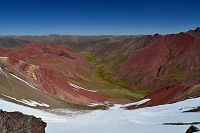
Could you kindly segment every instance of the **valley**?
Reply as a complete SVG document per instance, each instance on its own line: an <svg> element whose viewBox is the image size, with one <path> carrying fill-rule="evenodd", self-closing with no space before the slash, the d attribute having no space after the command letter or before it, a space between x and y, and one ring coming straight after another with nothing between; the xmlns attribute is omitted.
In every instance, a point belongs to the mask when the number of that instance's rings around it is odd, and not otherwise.
<svg viewBox="0 0 200 133"><path fill-rule="evenodd" d="M197 29L176 34L162 35L157 34L153 35L127 36L72 36L64 35L36 36L24 36L0 37L0 38L6 38L0 48L0 109L8 111L19 111L23 113L40 117L47 123L47 132L52 133L58 130L61 133L66 131L73 132L89 132L105 132L103 125L112 132L121 132L124 130L130 132L136 128L145 133L149 127L150 133L160 129L175 132L182 132L186 130L190 124L195 123L199 126L198 122L199 116L198 112L200 91L200 37L199 39L200 31L198 27ZM10 45L9 39L15 40L13 45ZM22 43L17 40L22 40L27 43ZM84 121L81 125L78 121ZM76 126L80 127L77 131ZM97 126L99 128L91 128ZM66 129L65 125L68 125Z"/></svg>

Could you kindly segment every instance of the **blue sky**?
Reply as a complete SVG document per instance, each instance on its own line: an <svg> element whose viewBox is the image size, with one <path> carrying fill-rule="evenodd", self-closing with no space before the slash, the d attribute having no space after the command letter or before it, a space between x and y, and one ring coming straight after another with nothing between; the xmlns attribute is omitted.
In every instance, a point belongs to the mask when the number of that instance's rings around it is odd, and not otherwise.
<svg viewBox="0 0 200 133"><path fill-rule="evenodd" d="M52 33L61 34L67 34L90 35L113 34L151 34L158 33L162 34L171 33L175 33L192 29L200 26L200 0L70 0L33 0L0 0L0 34L3 35L8 34L19 35L54 34Z"/></svg>

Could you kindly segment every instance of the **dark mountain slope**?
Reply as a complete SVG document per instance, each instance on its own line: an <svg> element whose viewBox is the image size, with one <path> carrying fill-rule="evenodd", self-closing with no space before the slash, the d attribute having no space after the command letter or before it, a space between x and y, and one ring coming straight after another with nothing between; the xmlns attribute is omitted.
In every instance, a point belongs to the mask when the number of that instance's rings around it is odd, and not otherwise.
<svg viewBox="0 0 200 133"><path fill-rule="evenodd" d="M15 47L21 45L30 43L31 41L20 39L15 39L11 37L0 37L0 47L4 48L7 47Z"/></svg>

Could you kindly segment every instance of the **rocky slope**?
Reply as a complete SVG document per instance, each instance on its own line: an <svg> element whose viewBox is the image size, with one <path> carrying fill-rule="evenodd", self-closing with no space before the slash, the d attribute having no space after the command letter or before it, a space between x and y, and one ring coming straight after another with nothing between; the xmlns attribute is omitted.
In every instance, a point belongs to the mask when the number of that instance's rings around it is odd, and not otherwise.
<svg viewBox="0 0 200 133"><path fill-rule="evenodd" d="M160 104L176 102L187 98L193 96L199 96L198 90L192 90L197 92L192 94L190 92L194 85L198 85L200 81L199 75L200 47L200 40L188 34L184 33L178 33L180 34L161 36L155 36L153 40L151 45L140 51L130 56L121 66L117 75L119 77L125 80L128 84L132 86L136 86L139 88L150 88L153 93L147 97L154 99L157 97L155 101ZM155 103L151 105L155 105Z"/></svg>
<svg viewBox="0 0 200 133"><path fill-rule="evenodd" d="M7 100L15 103L22 104L28 106L39 108L62 108L67 106L65 101L61 100L57 97L44 92L38 89L29 83L24 80L23 80L16 76L9 70L6 68L1 66L0 69L0 97Z"/></svg>
<svg viewBox="0 0 200 133"><path fill-rule="evenodd" d="M37 118L33 116L25 115L19 112L7 112L0 110L0 132L3 133L45 133L45 131L46 123L44 122L39 118Z"/></svg>
<svg viewBox="0 0 200 133"><path fill-rule="evenodd" d="M84 72L86 73L92 71L92 70L79 55L79 53L71 49L58 44L32 44L28 45L10 49L1 49L1 53L0 62L2 67L8 70L12 74L17 77L27 82L34 88L55 96L67 102L77 104L87 105L91 103L100 102L104 102L106 99L99 95L94 91L82 88L74 84L70 83L68 79L81 80L86 81L84 80L88 80L79 73Z"/></svg>

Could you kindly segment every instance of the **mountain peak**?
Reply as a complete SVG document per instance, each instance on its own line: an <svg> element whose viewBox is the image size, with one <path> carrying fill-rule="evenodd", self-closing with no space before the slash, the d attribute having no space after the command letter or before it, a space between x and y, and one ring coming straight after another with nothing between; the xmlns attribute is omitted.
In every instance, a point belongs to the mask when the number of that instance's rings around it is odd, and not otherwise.
<svg viewBox="0 0 200 133"><path fill-rule="evenodd" d="M200 35L200 27L197 27L197 28L193 30L188 30L190 31L186 32L195 37L198 37L199 39Z"/></svg>
<svg viewBox="0 0 200 133"><path fill-rule="evenodd" d="M200 32L200 27L198 27L193 31L197 32Z"/></svg>

